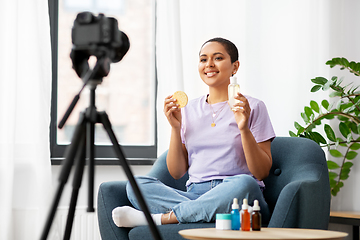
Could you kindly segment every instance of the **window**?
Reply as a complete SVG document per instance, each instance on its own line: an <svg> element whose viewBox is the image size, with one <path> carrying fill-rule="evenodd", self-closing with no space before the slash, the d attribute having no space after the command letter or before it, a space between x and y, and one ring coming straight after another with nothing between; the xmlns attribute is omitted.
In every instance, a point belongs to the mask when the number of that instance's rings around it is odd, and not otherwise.
<svg viewBox="0 0 360 240"><path fill-rule="evenodd" d="M120 62L112 63L110 72L96 88L96 106L98 111L106 111L112 124L113 129L126 157L136 164L151 164L156 156L156 118L155 101L156 97L155 52L155 1L143 0L61 0L53 1L49 0L49 6L52 41L53 71L51 136L51 155L53 164L59 164L62 160L65 149L69 144L81 112L89 106L89 92L87 88L81 93L79 101L62 129L56 127L75 96L80 90L83 83L72 68L72 63L70 56L72 46L71 31L76 16L79 12L90 11L96 16L100 13L104 13L106 17L113 17L117 19L119 26L119 30L123 31L130 39L130 49ZM96 164L117 164L117 160L112 148L111 142L101 124L95 125ZM90 66L96 60L94 56L89 62Z"/></svg>

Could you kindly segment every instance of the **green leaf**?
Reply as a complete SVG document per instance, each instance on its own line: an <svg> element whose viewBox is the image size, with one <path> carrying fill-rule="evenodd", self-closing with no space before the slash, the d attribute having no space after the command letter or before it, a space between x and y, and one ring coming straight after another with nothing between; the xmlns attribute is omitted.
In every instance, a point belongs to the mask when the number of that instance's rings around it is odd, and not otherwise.
<svg viewBox="0 0 360 240"><path fill-rule="evenodd" d="M339 189L337 185L335 187L331 189L331 192L332 196L336 197L338 192L339 192Z"/></svg>
<svg viewBox="0 0 360 240"><path fill-rule="evenodd" d="M299 123L295 122L294 121L294 125L297 130L298 130L297 135L298 135L304 131L304 127L302 127Z"/></svg>
<svg viewBox="0 0 360 240"><path fill-rule="evenodd" d="M327 163L328 169L337 169L341 167L336 163L332 161L328 160Z"/></svg>
<svg viewBox="0 0 360 240"><path fill-rule="evenodd" d="M346 138L348 137L348 136L351 132L350 128L343 122L340 122L339 125L339 129L342 135Z"/></svg>
<svg viewBox="0 0 360 240"><path fill-rule="evenodd" d="M333 60L328 60L326 63L326 65L329 65L332 69L335 65L333 62Z"/></svg>
<svg viewBox="0 0 360 240"><path fill-rule="evenodd" d="M307 113L301 113L301 116L304 121L304 122L308 124L310 121L310 120L306 114Z"/></svg>
<svg viewBox="0 0 360 240"><path fill-rule="evenodd" d="M346 67L349 67L349 61L345 58L341 58L341 64Z"/></svg>
<svg viewBox="0 0 360 240"><path fill-rule="evenodd" d="M358 134L357 128L357 124L353 122L350 122L350 121L346 123L353 133Z"/></svg>
<svg viewBox="0 0 360 240"><path fill-rule="evenodd" d="M350 144L353 139L352 135L350 132L347 137L347 143Z"/></svg>
<svg viewBox="0 0 360 240"><path fill-rule="evenodd" d="M335 149L330 149L329 153L334 157L343 157L342 153Z"/></svg>
<svg viewBox="0 0 360 240"><path fill-rule="evenodd" d="M342 167L344 168L342 169L350 169L353 165L353 163L351 162L345 162Z"/></svg>
<svg viewBox="0 0 360 240"><path fill-rule="evenodd" d="M306 115L308 118L309 119L311 119L311 116L314 115L314 114L311 108L306 106L305 108L304 106L304 111Z"/></svg>
<svg viewBox="0 0 360 240"><path fill-rule="evenodd" d="M351 160L353 160L358 154L358 153L354 151L350 151L346 154L345 158L346 156L346 159Z"/></svg>
<svg viewBox="0 0 360 240"><path fill-rule="evenodd" d="M341 111L341 106L343 103L342 99L341 101L340 99L337 103L336 109L339 111Z"/></svg>
<svg viewBox="0 0 360 240"><path fill-rule="evenodd" d="M298 130L303 128L299 123L295 121L294 123L294 127Z"/></svg>
<svg viewBox="0 0 360 240"><path fill-rule="evenodd" d="M331 188L335 187L337 183L334 179L330 179L329 183L330 181L330 188Z"/></svg>
<svg viewBox="0 0 360 240"><path fill-rule="evenodd" d="M297 136L294 132L290 131L289 132L290 137L297 137Z"/></svg>
<svg viewBox="0 0 360 240"><path fill-rule="evenodd" d="M360 133L360 125L359 123L357 127L358 133Z"/></svg>
<svg viewBox="0 0 360 240"><path fill-rule="evenodd" d="M329 179L334 179L339 176L338 175L338 174L334 172L330 172L329 170Z"/></svg>
<svg viewBox="0 0 360 240"><path fill-rule="evenodd" d="M358 143L353 143L350 147L351 150L356 150L360 149L360 144Z"/></svg>
<svg viewBox="0 0 360 240"><path fill-rule="evenodd" d="M349 63L349 66L353 71L356 67L356 62L352 61Z"/></svg>
<svg viewBox="0 0 360 240"><path fill-rule="evenodd" d="M319 107L318 103L312 100L311 102L310 100L310 105L313 110L317 113L319 113Z"/></svg>
<svg viewBox="0 0 360 240"><path fill-rule="evenodd" d="M330 125L326 124L324 126L324 130L326 134L328 139L333 142L336 142L336 137L334 132Z"/></svg>
<svg viewBox="0 0 360 240"><path fill-rule="evenodd" d="M344 116L338 115L337 114L337 118L341 121L344 121L345 122L349 120L349 118Z"/></svg>
<svg viewBox="0 0 360 240"><path fill-rule="evenodd" d="M343 180L344 180L348 179L350 170L348 172L346 171L342 171L340 175L340 179Z"/></svg>
<svg viewBox="0 0 360 240"><path fill-rule="evenodd" d="M313 79L310 80L313 82L313 83L323 85L327 83L328 81L326 78L322 77L317 77Z"/></svg>
<svg viewBox="0 0 360 240"><path fill-rule="evenodd" d="M309 132L310 135L313 141L314 140L316 143L321 144L319 143L326 144L326 140L324 138L320 133L316 132Z"/></svg>
<svg viewBox="0 0 360 240"><path fill-rule="evenodd" d="M330 119L328 120L333 119L334 119L335 115L333 114L327 114L323 117L326 119Z"/></svg>
<svg viewBox="0 0 360 240"><path fill-rule="evenodd" d="M329 81L324 85L323 85L322 89L323 91L327 91L329 88L330 90L330 88L332 84L332 83L333 82Z"/></svg>
<svg viewBox="0 0 360 240"><path fill-rule="evenodd" d="M316 85L312 87L310 91L312 92L316 92L320 90L322 86L320 85Z"/></svg>
<svg viewBox="0 0 360 240"><path fill-rule="evenodd" d="M342 93L340 92L333 92L329 94L329 97L341 97L342 95Z"/></svg>
<svg viewBox="0 0 360 240"><path fill-rule="evenodd" d="M330 110L328 109L329 107L329 102L327 100L323 100L321 103L321 104L326 110Z"/></svg>
<svg viewBox="0 0 360 240"><path fill-rule="evenodd" d="M351 109L353 106L354 105L350 102L346 103L345 103L341 105L341 110L346 112L350 111L348 110ZM345 111L346 110L348 111Z"/></svg>

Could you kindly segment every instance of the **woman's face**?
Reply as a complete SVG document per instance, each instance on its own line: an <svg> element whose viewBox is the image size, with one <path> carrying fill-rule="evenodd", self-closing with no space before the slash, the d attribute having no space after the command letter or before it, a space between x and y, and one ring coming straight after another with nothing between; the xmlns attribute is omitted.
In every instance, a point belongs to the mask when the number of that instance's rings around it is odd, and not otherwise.
<svg viewBox="0 0 360 240"><path fill-rule="evenodd" d="M238 61L231 63L231 59L229 55L223 45L217 42L207 42L202 48L200 52L199 59L198 69L201 79L210 87L216 87L222 85L229 85L229 79L231 75L236 73L238 66Z"/></svg>

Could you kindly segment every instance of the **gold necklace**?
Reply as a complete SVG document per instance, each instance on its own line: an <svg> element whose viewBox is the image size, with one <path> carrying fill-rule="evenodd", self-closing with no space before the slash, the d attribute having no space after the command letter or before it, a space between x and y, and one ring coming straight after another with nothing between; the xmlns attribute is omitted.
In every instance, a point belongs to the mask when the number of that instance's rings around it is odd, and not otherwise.
<svg viewBox="0 0 360 240"><path fill-rule="evenodd" d="M224 108L226 104L226 103L217 111L216 112L214 111L210 102L209 97L208 98L208 102L213 113L212 116L212 120L211 127L215 127L216 126L215 121L220 114L221 112Z"/></svg>

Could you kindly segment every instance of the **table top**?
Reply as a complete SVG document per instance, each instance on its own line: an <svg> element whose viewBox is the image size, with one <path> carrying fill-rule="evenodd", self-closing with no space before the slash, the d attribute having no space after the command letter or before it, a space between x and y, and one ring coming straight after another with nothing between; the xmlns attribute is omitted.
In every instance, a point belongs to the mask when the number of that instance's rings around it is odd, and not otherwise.
<svg viewBox="0 0 360 240"><path fill-rule="evenodd" d="M360 217L360 212L350 211L331 211L330 214L331 217L337 217L350 218L359 219Z"/></svg>
<svg viewBox="0 0 360 240"><path fill-rule="evenodd" d="M323 230L308 229L290 228L262 228L261 231L247 231L225 230L221 230L213 228L201 228L197 229L188 229L179 231L179 234L183 237L187 239L197 240L201 240L232 239L240 239L245 240L249 239L272 240L276 239L289 240L294 240L325 239L341 239L345 238L348 234L343 232Z"/></svg>

